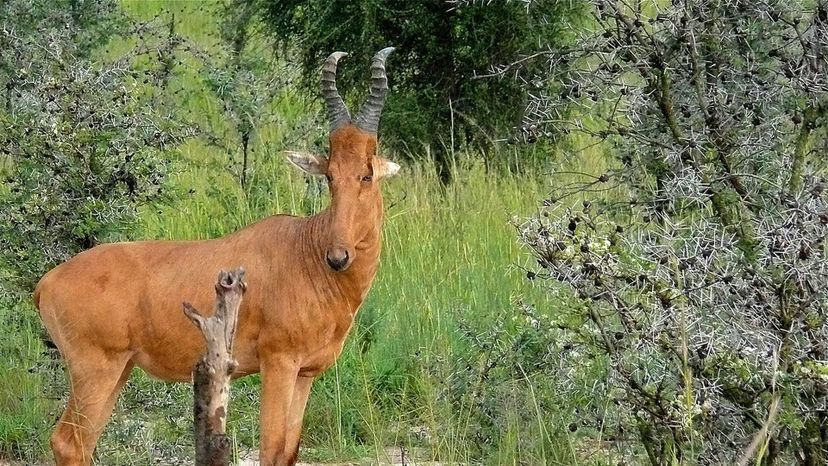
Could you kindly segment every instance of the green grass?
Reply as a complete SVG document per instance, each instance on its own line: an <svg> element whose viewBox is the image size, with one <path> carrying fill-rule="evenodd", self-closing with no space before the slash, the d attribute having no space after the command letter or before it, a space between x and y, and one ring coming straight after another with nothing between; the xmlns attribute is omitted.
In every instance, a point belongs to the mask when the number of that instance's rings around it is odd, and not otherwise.
<svg viewBox="0 0 828 466"><path fill-rule="evenodd" d="M486 174L480 164L470 162L456 171L457 182L446 189L440 185L431 166L406 166L399 177L389 180L384 188L386 203L383 256L378 277L337 366L316 382L306 417L305 444L314 448L321 457L346 457L366 455L366 448L408 443L411 429L425 426L438 433L452 417L437 401L438 388L427 377L426 370L449 358L458 345L455 320L460 315L484 324L512 306L517 297L531 295L543 299L529 284L517 266L528 260L507 220L513 215L530 215L543 189L538 177ZM150 212L144 218L147 238L199 238L229 232L266 214L284 212L301 214L308 205L321 207L318 199L306 199L305 179L276 155L255 167L254 179L265 177L275 196L264 198L254 183L251 194L243 195L233 179L217 177L213 183L223 183L169 208ZM257 421L257 379L240 382L234 389L232 426L236 439L247 446L255 445ZM437 454L466 454L449 439L438 439ZM189 395L173 387L165 396L189 400ZM152 384L141 379L138 390L152 390ZM163 430L176 429L168 419ZM223 193L226 198L216 198L208 193ZM193 174L181 174L182 181Z"/></svg>
<svg viewBox="0 0 828 466"><path fill-rule="evenodd" d="M384 446L424 447L429 455L442 460L499 464L572 464L579 461L573 437L562 428L569 413L547 407L556 395L547 391L543 380L530 380L512 386L502 408L511 412L500 436L487 447L474 443L473 404L452 405L443 397L456 360L470 347L458 333L458 321L470 321L482 329L490 327L522 299L537 303L548 312L555 310L542 291L532 287L521 268L532 259L520 246L509 218L532 215L546 192L544 173L487 172L474 154L459 154L452 186L441 186L430 163L410 164L384 186L386 209L383 252L379 274L337 365L316 381L305 419L303 459L382 459ZM314 144L324 132L302 133L312 122L317 108L288 87L274 105L279 119L262 127L253 142L253 161L247 190L240 188L236 169L239 156L193 140L179 149L172 176L173 205L145 208L136 238L197 239L222 235L274 213L308 214L323 209L327 196L284 162L280 151ZM0 322L9 336L0 340L0 455L31 463L48 458L48 434L65 401L66 389L59 366L47 356L38 335L42 332L36 315L29 304L0 310ZM160 459L190 458L191 452L191 388L186 384L157 383L136 369L97 448L98 464L148 464ZM216 19L196 1L124 1L128 12L145 19L170 9L183 19L175 29L209 51L215 47ZM252 376L233 383L229 431L239 455L257 446L259 378ZM199 122L221 130L232 147L233 129L225 126L217 99L205 92L192 62L186 60L170 87L183 90L178 111L197 115ZM567 163L598 175L604 170L598 151ZM113 55L130 46L124 43L110 46Z"/></svg>
<svg viewBox="0 0 828 466"><path fill-rule="evenodd" d="M55 396L50 387L62 385L61 381L56 379L53 375L55 371L46 357L39 336L41 332L40 325L29 306L21 305L8 308L0 307L0 322L3 326L6 337L0 339L0 460L5 456L33 460L43 456L47 449L48 430L54 421Z"/></svg>
<svg viewBox="0 0 828 466"><path fill-rule="evenodd" d="M457 170L457 183L444 190L429 167L410 166L384 187L387 208L381 269L338 364L316 382L306 417L305 443L317 458L375 457L385 445L427 445L435 455L447 459L466 460L467 446L462 443L464 425L438 397L440 386L432 370L450 368L446 363L462 345L455 331L458 315L484 326L510 308L518 297L544 298L530 286L518 266L528 260L507 220L513 215L530 215L543 189L536 177L486 174L480 165L472 163ZM136 369L100 444L98 454L100 464L144 464L156 458L187 457L191 448L190 386L155 382ZM0 389L0 443L9 456L38 459L46 450L47 431L57 414L64 385L52 375L38 339L40 328L31 308L16 310L25 316L9 345L18 347L10 365L12 383ZM217 177L224 185L203 191L171 207L147 211L144 216L145 238L200 238L228 232L260 216L283 211L301 213L305 189L304 179L277 158L257 167L255 173L270 172L285 195L255 200L238 193L234 179ZM231 433L241 452L256 447L258 423L258 376L236 381L231 406ZM52 384L52 398L37 402L37 395L45 384ZM424 442L411 432L423 428L432 433L432 442ZM212 193L227 193L228 198L218 199ZM182 180L196 174L181 173Z"/></svg>
<svg viewBox="0 0 828 466"><path fill-rule="evenodd" d="M382 458L383 448L390 445L423 446L437 459L467 462L477 447L467 440L471 412L460 413L442 399L441 381L451 376L451 362L466 347L456 331L458 317L485 328L513 308L518 297L545 304L545 296L530 285L520 267L530 259L518 243L508 219L532 214L545 189L540 176L488 173L470 159L456 170L456 183L444 189L429 166L410 165L384 186L386 205L383 254L379 273L338 364L316 382L305 419L304 458L327 459ZM213 173L209 188L202 188L173 206L145 211L143 238L202 238L224 234L268 214L281 212L300 213L324 205L324 200L308 196L304 180L275 153L254 167L254 183L246 196L231 176ZM191 390L188 385L156 382L136 369L98 448L99 464L146 464L159 458L189 457L191 449ZM45 455L47 433L58 412L65 386L48 366L38 339L39 325L30 308L14 310L0 320L8 321L14 312L24 313L9 345L16 347L7 386L0 385L0 446L5 455L33 460ZM259 378L255 376L234 382L229 429L240 454L257 446ZM490 462L503 465L527 457L519 448L521 435L538 434L536 426L524 426L516 416L494 449ZM537 410L537 424L550 430L563 425L561 412ZM542 452L553 465L552 457L572 458L566 435L557 432L559 449ZM179 189L185 190L208 169L196 167L178 174ZM518 402L525 388L515 387L515 398L503 409L536 410ZM44 388L50 397L38 397ZM429 432L427 440L417 432Z"/></svg>

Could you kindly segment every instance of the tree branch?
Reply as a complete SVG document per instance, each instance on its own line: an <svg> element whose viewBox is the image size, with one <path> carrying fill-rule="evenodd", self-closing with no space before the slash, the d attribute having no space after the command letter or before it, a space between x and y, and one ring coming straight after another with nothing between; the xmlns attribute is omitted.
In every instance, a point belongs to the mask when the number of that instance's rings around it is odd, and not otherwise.
<svg viewBox="0 0 828 466"><path fill-rule="evenodd" d="M237 326L239 309L246 286L244 282L244 271L241 267L229 273L221 271L215 286L216 294L215 310L212 316L204 317L189 303L183 303L184 313L201 331L205 339L207 350L194 368L193 376L194 392L194 409L196 460L196 466L224 466L230 463L230 442L225 433L228 408L230 377L238 365L232 356L233 340Z"/></svg>

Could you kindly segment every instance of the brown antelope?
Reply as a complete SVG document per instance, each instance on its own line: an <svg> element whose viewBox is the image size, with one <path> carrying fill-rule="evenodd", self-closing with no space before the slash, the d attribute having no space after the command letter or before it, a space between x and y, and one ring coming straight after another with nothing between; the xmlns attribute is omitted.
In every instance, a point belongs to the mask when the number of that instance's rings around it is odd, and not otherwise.
<svg viewBox="0 0 828 466"><path fill-rule="evenodd" d="M346 54L338 51L327 58L322 69L321 87L331 125L329 157L289 152L288 160L309 174L326 176L331 194L330 207L311 218L274 215L222 238L202 241L147 241L99 245L78 255L47 273L36 287L34 299L46 329L66 361L71 393L65 410L50 439L57 465L90 465L95 445L134 366L166 381L190 381L193 368L204 348L203 338L182 311L182 301L190 301L198 309L212 309L216 272L240 266L246 268L248 289L241 308L234 349L238 367L233 377L261 372L260 453L262 465L292 465L296 461L304 411L313 380L334 363L375 276L380 254L383 205L378 181L399 171L399 166L377 155L377 128L387 89L385 61L393 47L377 52L372 61L370 95L353 122L335 86L337 61Z"/></svg>

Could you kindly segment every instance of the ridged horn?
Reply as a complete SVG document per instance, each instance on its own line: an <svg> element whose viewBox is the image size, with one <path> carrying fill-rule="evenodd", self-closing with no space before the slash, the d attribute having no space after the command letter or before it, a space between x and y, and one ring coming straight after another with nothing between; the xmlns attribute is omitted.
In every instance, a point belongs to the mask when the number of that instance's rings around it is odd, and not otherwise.
<svg viewBox="0 0 828 466"><path fill-rule="evenodd" d="M333 52L325 61L322 68L321 79L321 89L323 97L326 103L327 110L332 132L351 121L350 114L336 88L336 73L338 60L348 54L344 52Z"/></svg>
<svg viewBox="0 0 828 466"><path fill-rule="evenodd" d="M386 94L388 89L387 84L387 78L385 68L385 63L387 56L396 49L393 47L387 47L378 52L372 59L371 70L371 85L369 95L366 102L361 108L355 120L356 126L365 131L372 133L377 133L380 116L383 108Z"/></svg>

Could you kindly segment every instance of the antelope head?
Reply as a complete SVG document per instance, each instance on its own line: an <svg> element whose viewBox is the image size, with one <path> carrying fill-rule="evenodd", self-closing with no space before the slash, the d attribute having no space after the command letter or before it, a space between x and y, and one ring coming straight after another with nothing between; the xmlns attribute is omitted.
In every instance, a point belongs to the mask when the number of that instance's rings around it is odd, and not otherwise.
<svg viewBox="0 0 828 466"><path fill-rule="evenodd" d="M371 65L372 78L369 96L353 121L350 114L337 90L335 81L338 60L347 54L336 51L326 59L322 68L321 87L331 127L328 157L296 152L287 152L289 161L308 174L326 177L331 195L330 208L323 214L327 220L327 227L322 233L324 261L333 271L340 272L347 270L360 252L379 243L379 230L382 218L382 199L378 181L399 172L399 165L377 155L377 130L388 87L384 61L395 48L389 47L378 52L373 58Z"/></svg>

